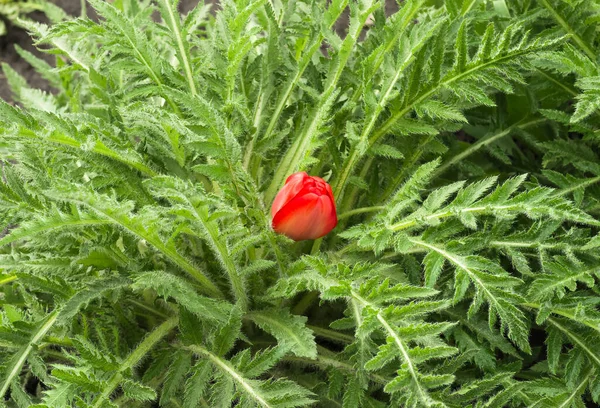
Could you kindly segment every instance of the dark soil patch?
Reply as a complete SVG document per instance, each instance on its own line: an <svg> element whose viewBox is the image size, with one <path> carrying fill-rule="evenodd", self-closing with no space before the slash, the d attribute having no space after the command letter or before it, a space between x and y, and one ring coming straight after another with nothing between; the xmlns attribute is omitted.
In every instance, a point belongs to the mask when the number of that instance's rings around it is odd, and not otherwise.
<svg viewBox="0 0 600 408"><path fill-rule="evenodd" d="M7 22L7 35L0 37L0 61L9 65L24 77L33 88L47 89L48 85L34 70L26 61L22 60L15 50L14 45L17 44L22 48L44 58L50 62L53 57L45 55L36 50L32 43L31 39L26 31ZM12 99L11 92L7 84L3 74L0 74L0 98L11 103ZM42 13L34 13L30 16L39 21L45 19Z"/></svg>

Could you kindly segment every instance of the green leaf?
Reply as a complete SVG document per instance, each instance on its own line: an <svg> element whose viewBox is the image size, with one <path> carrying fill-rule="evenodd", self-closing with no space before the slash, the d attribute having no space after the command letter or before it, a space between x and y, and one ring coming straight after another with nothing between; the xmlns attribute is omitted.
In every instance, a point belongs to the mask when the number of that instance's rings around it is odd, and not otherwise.
<svg viewBox="0 0 600 408"><path fill-rule="evenodd" d="M174 275L159 271L147 272L134 277L134 282L131 287L136 291L140 291L146 288L154 289L158 295L167 298L172 298L180 305L196 315L199 319L220 322L222 323L227 321L229 311L232 306L227 303L216 300L200 295L191 283Z"/></svg>
<svg viewBox="0 0 600 408"><path fill-rule="evenodd" d="M155 390L136 381L126 380L121 385L124 395L127 398L134 401L154 401L157 397Z"/></svg>
<svg viewBox="0 0 600 408"><path fill-rule="evenodd" d="M115 290L126 288L131 283L128 279L117 277L108 278L99 280L89 285L85 288L75 293L63 306L57 316L57 323L61 325L67 325L72 318L79 313L81 309L86 307L91 302L104 296L108 292Z"/></svg>
<svg viewBox="0 0 600 408"><path fill-rule="evenodd" d="M294 316L284 309L270 309L262 311L255 311L248 314L249 318L262 329L274 336L277 340L280 346L288 349L294 354L300 357L316 358L317 354L317 350L316 345L312 331L305 326L307 318L303 316Z"/></svg>
<svg viewBox="0 0 600 408"><path fill-rule="evenodd" d="M186 380L185 385L183 403L183 408L197 408L200 404L201 399L204 394L211 376L211 369L210 364L205 359L195 364L190 370L192 373L190 377Z"/></svg>
<svg viewBox="0 0 600 408"><path fill-rule="evenodd" d="M172 363L167 372L165 380L162 387L160 399L160 405L166 405L170 400L170 399L180 394L180 390L183 384L184 378L191 366L191 356L189 352L184 350L179 350L172 358Z"/></svg>
<svg viewBox="0 0 600 408"><path fill-rule="evenodd" d="M19 373L29 354L32 350L43 338L53 326L56 322L59 314L55 311L44 318L35 329L26 344L22 346L20 350L5 364L5 369L1 378L2 380L2 385L0 388L0 395L4 396L11 385L12 381Z"/></svg>

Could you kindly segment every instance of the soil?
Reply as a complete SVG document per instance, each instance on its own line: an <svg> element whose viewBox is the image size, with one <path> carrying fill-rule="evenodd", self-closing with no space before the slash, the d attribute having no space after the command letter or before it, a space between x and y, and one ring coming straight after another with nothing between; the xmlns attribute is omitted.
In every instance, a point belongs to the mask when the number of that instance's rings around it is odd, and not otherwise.
<svg viewBox="0 0 600 408"><path fill-rule="evenodd" d="M35 49L29 36L26 31L14 26L7 22L7 34L0 37L0 62L9 64L14 69L22 75L33 88L47 89L47 84L34 70L26 61L22 60L15 50L14 44L18 44L22 48L42 57L47 60L51 60L50 56L45 56ZM8 102L12 101L11 93L3 74L0 74L0 97ZM33 13L31 17L39 21L43 21L43 15L39 13Z"/></svg>

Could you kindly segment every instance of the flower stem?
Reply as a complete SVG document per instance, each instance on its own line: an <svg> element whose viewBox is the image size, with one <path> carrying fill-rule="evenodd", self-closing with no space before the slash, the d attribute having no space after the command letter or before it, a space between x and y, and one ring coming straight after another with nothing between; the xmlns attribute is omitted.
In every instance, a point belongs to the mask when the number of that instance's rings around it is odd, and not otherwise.
<svg viewBox="0 0 600 408"><path fill-rule="evenodd" d="M372 206L368 207L363 207L348 211L338 216L338 220L340 220L348 218L354 215L366 213L379 211L385 209L385 206Z"/></svg>

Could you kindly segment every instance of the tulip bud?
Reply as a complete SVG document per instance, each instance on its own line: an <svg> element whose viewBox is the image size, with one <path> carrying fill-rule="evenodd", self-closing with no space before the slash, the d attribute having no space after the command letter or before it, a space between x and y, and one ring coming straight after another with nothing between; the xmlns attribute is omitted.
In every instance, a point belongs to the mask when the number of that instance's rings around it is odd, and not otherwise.
<svg viewBox="0 0 600 408"><path fill-rule="evenodd" d="M321 238L332 230L337 224L335 201L330 185L319 177L313 177L304 172L293 173L288 177L283 188L277 194L271 208L272 222L273 229L277 232L283 234L296 241Z"/></svg>

